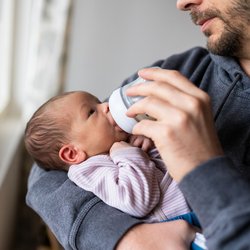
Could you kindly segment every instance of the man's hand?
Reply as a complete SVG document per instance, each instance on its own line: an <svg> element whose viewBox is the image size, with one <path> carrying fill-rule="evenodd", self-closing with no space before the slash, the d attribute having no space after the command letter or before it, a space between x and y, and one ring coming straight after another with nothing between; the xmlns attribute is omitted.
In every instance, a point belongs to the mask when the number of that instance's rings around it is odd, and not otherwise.
<svg viewBox="0 0 250 250"><path fill-rule="evenodd" d="M212 158L223 154L223 152L215 131L209 96L205 92L198 88L186 78L177 71L151 68L139 71L139 75L150 82L146 84L138 84L128 89L126 94L145 96L145 98L136 103L129 108L127 115L132 117L145 112L156 120L143 120L136 124L133 129L133 134L137 135L142 134L152 139L166 165L170 173L176 181L180 181L185 175L204 162Z"/></svg>
<svg viewBox="0 0 250 250"><path fill-rule="evenodd" d="M120 241L117 246L116 250L153 250L151 249L160 250L190 250L190 245L194 238L196 232L195 228L185 221L183 220L177 220L175 221L165 222L161 223L147 224L141 224L134 227L128 231Z"/></svg>

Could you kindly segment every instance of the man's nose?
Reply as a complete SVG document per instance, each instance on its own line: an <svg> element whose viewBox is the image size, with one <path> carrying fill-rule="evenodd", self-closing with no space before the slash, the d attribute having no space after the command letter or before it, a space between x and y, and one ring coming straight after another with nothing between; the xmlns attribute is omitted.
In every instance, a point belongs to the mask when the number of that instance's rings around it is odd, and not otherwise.
<svg viewBox="0 0 250 250"><path fill-rule="evenodd" d="M201 4L203 0L177 0L177 4L176 5L179 10L181 10L185 11L189 10L193 7Z"/></svg>

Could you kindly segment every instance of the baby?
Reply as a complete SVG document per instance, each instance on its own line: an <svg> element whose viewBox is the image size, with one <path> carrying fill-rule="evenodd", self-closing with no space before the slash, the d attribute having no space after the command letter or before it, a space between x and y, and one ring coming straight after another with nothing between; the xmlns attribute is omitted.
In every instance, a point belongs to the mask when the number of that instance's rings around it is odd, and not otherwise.
<svg viewBox="0 0 250 250"><path fill-rule="evenodd" d="M27 150L40 167L47 169L61 170L68 171L69 178L80 187L93 193L109 205L114 207L133 216L142 218L150 222L168 220L180 215L190 214L190 209L176 183L171 177L153 144L150 139L140 136L131 136L119 128L111 116L107 102L101 102L94 96L89 93L80 91L66 93L52 98L44 104L36 111L27 124L25 132L25 145Z"/></svg>
<svg viewBox="0 0 250 250"><path fill-rule="evenodd" d="M85 92L75 91L77 92L68 92L52 98L42 105L34 114L27 124L25 134L25 144L28 151L40 167L47 169L55 169L68 171L70 165L77 164L95 155L108 153L112 145L116 142L127 140L128 134L123 131L116 125L109 112L108 104L100 102L97 98L90 94Z"/></svg>

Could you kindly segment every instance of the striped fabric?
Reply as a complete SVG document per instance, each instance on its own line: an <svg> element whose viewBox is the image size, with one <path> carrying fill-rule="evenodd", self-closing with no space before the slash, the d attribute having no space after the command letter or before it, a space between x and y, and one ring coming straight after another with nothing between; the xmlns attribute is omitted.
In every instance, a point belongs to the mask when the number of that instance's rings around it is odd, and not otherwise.
<svg viewBox="0 0 250 250"><path fill-rule="evenodd" d="M173 181L168 172L156 149L152 150L147 154L137 147L127 147L116 150L109 155L98 155L90 158L78 165L72 165L69 170L68 177L77 185L85 190L92 192L107 204L133 216L137 217L144 218L148 221L159 221L190 212L190 210L183 196L178 187L177 183Z"/></svg>

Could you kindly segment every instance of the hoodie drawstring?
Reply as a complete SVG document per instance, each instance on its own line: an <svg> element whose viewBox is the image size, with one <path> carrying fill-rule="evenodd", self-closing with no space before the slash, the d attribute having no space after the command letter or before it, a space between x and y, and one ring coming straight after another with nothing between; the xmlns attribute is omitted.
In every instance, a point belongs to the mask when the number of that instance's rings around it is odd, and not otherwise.
<svg viewBox="0 0 250 250"><path fill-rule="evenodd" d="M235 87L237 83L241 78L241 75L238 73L237 73L235 78L232 84L226 93L223 99L216 112L214 117L214 121L216 121L218 117L226 102L226 101L230 95L232 91Z"/></svg>

